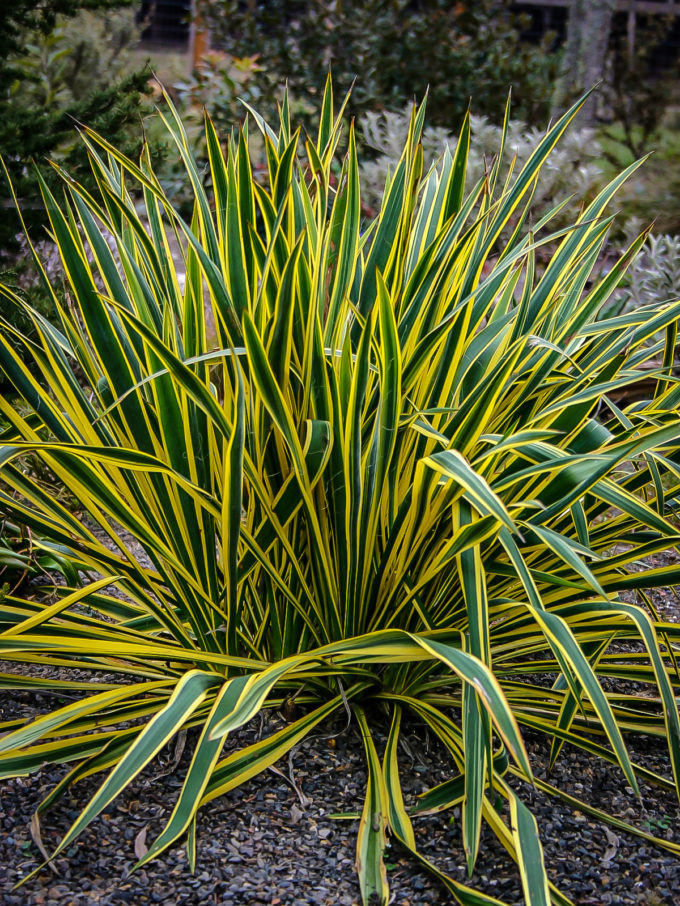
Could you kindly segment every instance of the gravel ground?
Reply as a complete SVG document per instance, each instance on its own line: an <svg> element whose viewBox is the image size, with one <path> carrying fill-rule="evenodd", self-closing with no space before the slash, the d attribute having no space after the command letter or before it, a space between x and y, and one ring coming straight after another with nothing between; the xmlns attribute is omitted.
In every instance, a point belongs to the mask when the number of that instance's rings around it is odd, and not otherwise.
<svg viewBox="0 0 680 906"><path fill-rule="evenodd" d="M153 763L81 836L56 863L58 874L46 869L17 891L12 887L42 861L29 831L31 817L39 802L65 773L65 768L46 767L34 775L5 782L0 786L0 904L59 906L99 904L189 904L296 906L350 906L359 902L358 883L353 869L357 819L338 820L333 814L361 811L366 774L361 740L351 728L332 739L318 736L304 741L285 762L209 805L199 816L197 828L197 863L195 875L190 874L184 846L175 847L136 873L129 874L135 859L135 840L145 831L149 843L171 812L192 748L190 739L177 768L171 750ZM577 904L604 906L680 904L680 858L629 834L619 833L518 781L511 780L537 817L550 878ZM639 804L619 770L566 747L549 779L553 784L654 834L680 843L680 809L672 793L643 785ZM408 906L450 903L448 893L395 844L386 853L393 903ZM418 844L436 863L461 881L466 881L458 814L445 814L414 821ZM428 743L426 734L414 726L400 757L407 803L428 787L450 776L440 751ZM518 872L500 845L487 829L472 883L511 904L523 903ZM43 817L42 835L45 846L52 849L98 784L89 778ZM44 712L51 704L47 695L0 692L0 720ZM669 777L668 752L659 740L629 740L632 759ZM549 749L541 735L526 732L525 737L537 777L544 777ZM280 718L272 715L263 729L257 720L229 739L227 746L241 746L277 728ZM655 593L655 603L666 619L680 621L680 605L672 589Z"/></svg>

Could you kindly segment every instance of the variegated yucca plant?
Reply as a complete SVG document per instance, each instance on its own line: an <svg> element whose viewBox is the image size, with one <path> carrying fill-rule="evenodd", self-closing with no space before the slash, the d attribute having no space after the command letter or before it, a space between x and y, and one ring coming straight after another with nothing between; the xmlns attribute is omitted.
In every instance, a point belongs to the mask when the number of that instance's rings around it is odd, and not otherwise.
<svg viewBox="0 0 680 906"><path fill-rule="evenodd" d="M461 852L472 874L484 821L518 864L527 903L570 903L547 878L536 821L508 778L521 778L558 797L560 790L533 776L521 728L547 733L553 763L567 742L616 765L634 791L640 778L673 789L675 785L630 761L623 735L643 733L666 738L676 785L680 774L680 728L677 703L679 627L659 620L643 589L680 581L680 568L630 568L680 540L665 503L680 492L678 386L672 370L680 301L598 321L596 317L645 239L642 234L603 280L590 282L611 222L605 207L633 167L604 189L568 230L550 233L550 214L529 230L524 223L540 167L578 110L572 107L544 136L522 170L499 181L497 164L466 191L467 121L455 153L424 174L419 140L425 109L413 111L407 143L374 222L362 224L357 154L352 128L338 183L330 177L343 129L328 83L316 138L292 131L285 100L276 132L253 111L267 153L268 185L253 179L246 128L223 145L206 117L211 185L207 193L176 110L162 114L195 196L193 218L186 224L169 203L145 153L136 164L88 129L84 134L98 186L96 198L65 174L63 199L42 190L67 284L57 329L31 310L38 339L17 355L9 327L0 341L0 366L23 405L0 402L7 423L0 450L1 505L14 523L30 528L35 544L76 566L83 582L54 588L50 600L9 596L0 605L0 657L26 665L25 675L1 674L3 688L67 690L78 698L26 724L18 719L1 725L0 770L5 778L37 771L46 762L73 763L72 770L39 807L38 816L74 783L101 772L103 781L53 853L59 855L180 730L195 730L193 755L173 812L139 865L188 834L189 861L194 864L196 811L274 763L334 714L352 713L364 742L369 781L358 830L357 865L363 901L389 902L383 853L388 833L437 875L459 904L500 902L446 875L418 852L412 823L419 814L461 806ZM406 804L400 788L400 731L412 722L427 726L451 757L451 779ZM265 708L279 709L293 696L301 712L271 736L223 755L224 738ZM75 513L40 486L29 466L37 456L78 502ZM657 378L654 398L623 410L613 401L617 390L651 375ZM624 828L626 824L568 796L583 811ZM50 681L33 666L54 668Z"/></svg>

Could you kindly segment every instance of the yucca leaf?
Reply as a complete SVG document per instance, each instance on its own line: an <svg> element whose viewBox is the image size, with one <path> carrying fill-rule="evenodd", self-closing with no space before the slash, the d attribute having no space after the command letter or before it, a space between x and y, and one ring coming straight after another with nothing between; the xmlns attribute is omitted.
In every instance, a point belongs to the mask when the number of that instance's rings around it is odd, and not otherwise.
<svg viewBox="0 0 680 906"><path fill-rule="evenodd" d="M514 524L503 503L494 493L483 478L471 468L468 462L455 450L448 450L435 453L423 460L424 464L458 483L466 492L469 500L483 515L490 514L494 516L511 531L514 531Z"/></svg>
<svg viewBox="0 0 680 906"><path fill-rule="evenodd" d="M52 859L67 847L71 842L139 772L147 764L169 739L177 733L185 721L205 698L209 689L220 680L216 675L195 670L189 672L181 679L166 706L148 724L122 758L83 811L69 829L52 854Z"/></svg>
<svg viewBox="0 0 680 906"><path fill-rule="evenodd" d="M486 709L497 731L520 766L531 776L529 761L519 732L500 687L496 683L490 671L480 661L464 652L443 644L433 638L425 639L418 639L419 644L426 650L431 651L458 674L475 689L481 702Z"/></svg>
<svg viewBox="0 0 680 906"><path fill-rule="evenodd" d="M21 633L30 631L44 623L51 621L52 619L97 591L117 581L121 576L114 576L101 579L91 585L86 586L63 598L54 604L46 608L42 606L35 614L7 629L3 630L0 634L0 646L5 638Z"/></svg>
<svg viewBox="0 0 680 906"><path fill-rule="evenodd" d="M360 212L360 197L358 164L354 130L353 125L350 129L349 145L343 177L344 187L336 193L329 231L329 238L337 237L338 248L334 253L336 259L332 284L332 290L326 318L325 343L331 344L342 322L339 316L346 306L346 302L353 280L359 240Z"/></svg>
<svg viewBox="0 0 680 906"><path fill-rule="evenodd" d="M536 819L513 791L507 788L509 798L511 827L518 853L517 863L519 868L527 906L550 906L551 899Z"/></svg>
<svg viewBox="0 0 680 906"><path fill-rule="evenodd" d="M211 739L211 732L223 715L231 710L239 696L246 681L247 677L235 677L224 684L217 695L209 716L205 722L177 803L164 829L149 848L146 854L136 863L135 868L140 867L166 848L184 832L194 818L205 790L219 758L224 741L223 736L216 740Z"/></svg>
<svg viewBox="0 0 680 906"><path fill-rule="evenodd" d="M468 874L472 875L478 852L481 831L482 801L484 795L485 785L489 736L482 712L478 705L473 687L466 685L463 691L463 729L466 766L464 781L464 795L462 807L462 823L463 845L467 860Z"/></svg>
<svg viewBox="0 0 680 906"><path fill-rule="evenodd" d="M272 735L230 755L218 763L213 772L201 801L202 805L238 786L276 762L323 720L327 718L335 710L343 706L343 696L337 696ZM366 687L357 684L347 690L346 697L349 701Z"/></svg>
<svg viewBox="0 0 680 906"><path fill-rule="evenodd" d="M356 867L361 890L362 901L367 906L372 902L379 902L383 906L387 906L389 899L389 888L386 869L383 857L386 841L387 795L383 774L370 730L363 711L357 707L354 709L362 734L368 769L368 781L366 795L360 820L357 841Z"/></svg>
<svg viewBox="0 0 680 906"><path fill-rule="evenodd" d="M34 720L26 726L4 735L0 740L0 752L8 752L15 749L21 749L52 733L65 724L70 724L77 718L94 713L100 713L108 707L126 699L135 699L138 695L166 688L173 683L170 679L129 685L119 686L75 702Z"/></svg>
<svg viewBox="0 0 680 906"><path fill-rule="evenodd" d="M386 794L387 813L386 817L390 830L407 843L411 849L416 849L415 838L410 819L404 805L399 774L397 754L402 715L402 710L400 706L395 706L383 760L383 776Z"/></svg>
<svg viewBox="0 0 680 906"><path fill-rule="evenodd" d="M236 363L237 381L237 393L233 423L233 432L226 449L225 454L229 464L223 497L222 520L222 537L225 550L226 578L226 594L225 609L226 619L225 632L226 652L237 651L237 632L240 621L238 593L238 571L239 545L241 530L243 494L243 465L245 438L245 392L240 367Z"/></svg>

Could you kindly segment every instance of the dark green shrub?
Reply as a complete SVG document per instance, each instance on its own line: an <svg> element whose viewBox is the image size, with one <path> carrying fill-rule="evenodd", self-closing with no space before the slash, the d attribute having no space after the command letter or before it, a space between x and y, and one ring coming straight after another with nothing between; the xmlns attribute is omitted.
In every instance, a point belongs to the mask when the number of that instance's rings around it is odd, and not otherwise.
<svg viewBox="0 0 680 906"><path fill-rule="evenodd" d="M75 175L87 181L86 153L82 142L78 141L74 125L79 122L87 122L128 153L137 154L140 147L140 119L148 110L144 96L147 91L148 71L134 71L123 76L114 62L115 47L99 33L99 46L95 46L97 29L88 28L89 43L68 30L68 22L81 11L105 11L133 4L131 0L85 0L17 0L0 5L0 149L29 228L42 226L46 220L30 161L36 161L50 185L55 186L57 177L46 164L47 159L56 159ZM16 237L22 227L13 212L13 204L6 179L0 178L0 208L6 212L0 220L0 251L16 247Z"/></svg>
<svg viewBox="0 0 680 906"><path fill-rule="evenodd" d="M509 85L514 87L514 114L530 123L547 120L549 108L550 75L555 63L545 44L537 47L521 42L519 32L525 20L508 14L507 5L497 0L486 0L466 5L445 0L346 0L335 4L309 3L298 0L257 0L246 5L233 0L202 0L200 8L211 29L214 41L238 57L257 54L268 72L289 79L292 93L311 102L313 108L319 105L329 65L337 85L347 89L356 77L357 81L350 103L351 114L381 106L398 107L430 90L429 117L431 124L457 128L473 95L477 112L498 120L502 117Z"/></svg>

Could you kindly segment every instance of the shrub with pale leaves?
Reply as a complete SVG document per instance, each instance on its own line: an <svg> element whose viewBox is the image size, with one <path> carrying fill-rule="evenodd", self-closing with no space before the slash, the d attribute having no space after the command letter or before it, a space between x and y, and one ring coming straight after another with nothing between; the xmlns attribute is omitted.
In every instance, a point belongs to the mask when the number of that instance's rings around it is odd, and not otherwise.
<svg viewBox="0 0 680 906"><path fill-rule="evenodd" d="M535 220L570 195L580 202L589 197L602 182L602 173L597 163L601 151L593 130L587 128L569 131L543 167L538 177L532 209ZM363 201L369 209L378 209L389 174L394 172L408 135L410 113L409 109L399 112L382 111L365 114L360 124L365 144L379 153L375 160L365 160L361 166L360 175ZM470 119L471 141L468 162L468 181L473 185L488 170L501 145L502 127L492 124L486 117L472 115ZM529 127L521 121L510 120L500 174L500 179L506 179L511 167L517 173L524 166L542 137L541 130ZM426 170L438 161L447 146L453 155L458 141L455 135L440 127L424 127L422 139L424 166Z"/></svg>
<svg viewBox="0 0 680 906"><path fill-rule="evenodd" d="M633 262L621 287L617 290L612 303L612 309L618 313L626 312L644 306L680 299L680 237L668 234L650 234L645 244ZM630 234L637 231L637 222L631 221L630 225L636 228L626 230Z"/></svg>

